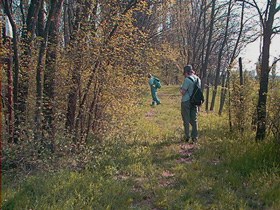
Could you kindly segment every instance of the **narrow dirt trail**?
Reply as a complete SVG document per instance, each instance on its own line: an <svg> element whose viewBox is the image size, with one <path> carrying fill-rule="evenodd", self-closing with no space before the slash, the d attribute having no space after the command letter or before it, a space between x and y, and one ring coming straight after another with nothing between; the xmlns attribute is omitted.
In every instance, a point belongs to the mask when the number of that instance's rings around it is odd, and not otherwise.
<svg viewBox="0 0 280 210"><path fill-rule="evenodd" d="M163 104L153 107L147 107L146 111L142 116L151 129L151 136L152 142L147 144L151 151L151 159L152 164L147 166L152 168L153 171L146 176L141 178L134 178L134 191L145 195L134 205L140 207L147 207L147 209L166 209L164 208L158 208L165 205L160 203L165 199L164 194L176 191L182 186L181 181L182 172L178 171L178 167L183 169L188 165L191 165L195 160L194 154L200 145L183 142L180 140L183 132L180 110L180 95L173 92L178 90L174 87L173 90L168 89L164 89L158 94ZM157 139L157 143L153 142L153 139ZM149 99L147 105L149 104Z"/></svg>

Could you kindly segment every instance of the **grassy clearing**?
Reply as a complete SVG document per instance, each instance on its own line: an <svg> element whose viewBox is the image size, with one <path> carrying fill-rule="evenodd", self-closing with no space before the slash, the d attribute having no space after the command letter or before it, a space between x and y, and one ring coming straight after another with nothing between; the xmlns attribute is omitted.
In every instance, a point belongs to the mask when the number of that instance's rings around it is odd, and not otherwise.
<svg viewBox="0 0 280 210"><path fill-rule="evenodd" d="M149 106L150 100L149 94L140 107L134 123L134 129L125 137L104 143L101 150L85 169L80 171L64 170L29 176L13 184L15 180L4 173L2 195L2 209L276 209L280 209L280 148L269 139L260 144L255 144L252 133L245 133L241 137L237 134L228 132L227 119L211 113L200 112L199 119L200 138L198 145L183 144L180 140L183 132L180 111L180 98L177 87L163 87L159 93L162 104L153 108Z"/></svg>

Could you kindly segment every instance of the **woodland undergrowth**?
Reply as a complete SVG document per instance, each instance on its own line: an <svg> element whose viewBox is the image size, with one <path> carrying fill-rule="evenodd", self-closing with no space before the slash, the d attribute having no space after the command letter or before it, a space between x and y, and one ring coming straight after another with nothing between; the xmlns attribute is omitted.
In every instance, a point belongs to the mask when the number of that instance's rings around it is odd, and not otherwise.
<svg viewBox="0 0 280 210"><path fill-rule="evenodd" d="M188 144L181 141L183 132L180 111L180 97L177 86L166 86L158 91L163 104L150 108L150 96L147 90L142 102L137 105L137 110L124 126L122 132L113 137L97 142L94 138L80 148L66 149L72 145L64 144L65 149L55 154L43 153L41 158L32 160L32 155L27 164L21 164L22 168L13 168L11 164L3 167L2 203L2 209L276 209L280 209L280 147L272 133L262 142L256 143L254 139L254 131L249 129L242 131L235 129L229 132L227 111L221 116L213 112L206 112L202 106L199 113L199 144ZM63 144L63 136L60 143Z"/></svg>

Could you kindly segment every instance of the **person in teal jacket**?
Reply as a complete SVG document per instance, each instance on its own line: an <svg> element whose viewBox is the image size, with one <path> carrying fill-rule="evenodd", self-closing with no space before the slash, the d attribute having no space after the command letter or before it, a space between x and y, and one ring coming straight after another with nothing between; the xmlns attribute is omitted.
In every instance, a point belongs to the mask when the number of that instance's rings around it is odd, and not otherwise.
<svg viewBox="0 0 280 210"><path fill-rule="evenodd" d="M184 141L189 142L190 138L191 137L193 142L196 143L198 139L198 107L196 106L191 105L190 100L194 87L194 82L192 81L198 81L198 85L201 86L201 82L200 78L196 75L191 65L188 65L184 67L184 69L183 74L185 78L180 90L182 96L181 103L181 113L183 121L184 129L184 135L185 133ZM192 131L190 136L190 125L192 126Z"/></svg>
<svg viewBox="0 0 280 210"><path fill-rule="evenodd" d="M159 79L155 77L151 74L148 74L149 81L149 85L151 89L152 101L151 107L152 106L161 104L161 102L159 98L158 97L157 90L161 87Z"/></svg>

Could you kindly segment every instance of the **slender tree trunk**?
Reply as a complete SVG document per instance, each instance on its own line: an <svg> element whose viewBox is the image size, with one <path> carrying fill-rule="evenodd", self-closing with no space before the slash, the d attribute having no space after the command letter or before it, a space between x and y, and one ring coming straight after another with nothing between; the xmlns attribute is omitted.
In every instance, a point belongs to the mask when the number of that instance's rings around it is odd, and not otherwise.
<svg viewBox="0 0 280 210"><path fill-rule="evenodd" d="M55 5L54 19L53 17L50 24L48 39L48 42L46 54L46 62L44 76L43 95L44 93L43 102L43 109L44 123L43 128L47 136L45 136L48 141L51 145L52 150L54 153L55 147L55 102L55 78L57 70L57 51L59 43L59 30L60 22L62 7L63 0L59 0Z"/></svg>
<svg viewBox="0 0 280 210"><path fill-rule="evenodd" d="M197 64L197 61L199 57L198 54L200 49L203 44L204 43L199 43L198 45L198 41L197 41L199 33L201 33L201 25L203 17L205 11L204 10L205 1L203 0L200 6L200 11L198 21L195 30L193 38L192 47L193 51L193 55L191 59L193 64ZM196 70L196 65L195 68Z"/></svg>
<svg viewBox="0 0 280 210"><path fill-rule="evenodd" d="M80 79L81 63L82 59L78 57L77 61L79 61L74 63L74 67L70 70L71 76L71 85L68 96L67 103L66 123L65 126L67 131L71 133L74 133L75 125L75 121L76 111L77 107L78 93L80 86ZM69 4L71 0L66 0L64 3L64 41L67 48L68 44L70 48L75 49L75 44L76 42L78 46L80 44L78 36L79 32L79 28L81 21L80 7L77 7L77 8L74 15L74 13L70 12L73 10L73 5ZM75 22L73 23L71 22L71 18L72 20L75 14L75 18ZM79 52L76 56L80 56ZM72 47L71 43L75 43L74 44Z"/></svg>
<svg viewBox="0 0 280 210"><path fill-rule="evenodd" d="M0 155L1 159L3 157L2 150L2 144L3 140L2 135L2 124L3 120L2 107L3 103L2 105L2 79L3 63L3 59L4 58L0 57L0 98L1 96L0 101L0 134ZM3 44L2 33L0 33L0 55L4 54L3 53ZM0 189L2 189L2 160L0 160ZM2 31L2 22L0 19L0 28ZM2 16L2 13L0 9L0 16Z"/></svg>
<svg viewBox="0 0 280 210"><path fill-rule="evenodd" d="M45 66L44 59L46 51L49 35L49 33L52 21L55 19L55 15L58 14L61 9L61 5L63 1L64 0L59 0L59 3L55 0L51 0L51 4L49 13L47 21L44 32L44 36L40 46L38 60L36 72L36 104L35 123L35 127L34 136L35 140L39 140L43 141L43 130L42 120L43 113L42 115L43 99L43 73Z"/></svg>
<svg viewBox="0 0 280 210"><path fill-rule="evenodd" d="M37 31L37 36L42 37L44 36L44 32L46 17L45 13L46 13L44 6L45 4L44 0L43 0L40 6L39 12L38 15L37 28L36 33Z"/></svg>
<svg viewBox="0 0 280 210"><path fill-rule="evenodd" d="M242 58L241 57L237 60L239 60L239 70L240 82L240 86L243 86L244 84L243 71Z"/></svg>
<svg viewBox="0 0 280 210"><path fill-rule="evenodd" d="M209 102L210 88L209 76L208 74L206 81L206 93L205 108L206 112L208 112L209 108Z"/></svg>
<svg viewBox="0 0 280 210"><path fill-rule="evenodd" d="M219 112L218 112L220 116L222 113L223 107L225 102L226 92L227 91L226 84L226 77L227 73L225 72L223 72L222 76L221 91L220 104L219 108Z"/></svg>
<svg viewBox="0 0 280 210"><path fill-rule="evenodd" d="M81 25L85 24L85 23L89 16L89 11L91 7L90 2L87 1L86 7L85 4L81 9L82 1L78 1L78 5L77 6L74 14L73 9L69 4L65 5L64 17L65 19L64 31L65 33L64 35L65 43L74 49L79 48L82 44L81 37L79 36L80 32ZM67 110L66 117L66 122L65 126L67 131L71 133L76 133L78 127L75 127L76 114L78 97L78 93L80 89L81 75L81 66L82 58L81 53L77 53L77 60L74 64L74 68L71 71L71 77L72 84L68 96ZM75 14L75 21L73 24L71 21ZM69 3L73 3L72 0L68 0ZM72 45L73 42L73 47Z"/></svg>
<svg viewBox="0 0 280 210"><path fill-rule="evenodd" d="M15 115L15 142L17 142L21 136L22 126L25 123L26 119L27 99L28 95L29 83L29 72L31 60L32 42L34 36L36 25L39 7L42 1L43 0L32 0L29 7L27 16L26 21L24 20L26 24L26 28L23 28L23 39L22 39L24 43L23 48L23 53L21 59L21 69L15 70L14 79L14 93Z"/></svg>
<svg viewBox="0 0 280 210"><path fill-rule="evenodd" d="M206 20L207 22L206 6L206 1L203 1L203 7L205 11L204 10L203 19L203 25L202 23L203 29L202 45L202 49L200 55L200 60L199 58L200 62L201 60L202 66L199 71L200 78L202 78L204 70L203 64L205 63L205 58L204 54L206 46L207 31Z"/></svg>
<svg viewBox="0 0 280 210"><path fill-rule="evenodd" d="M226 23L225 32L221 46L220 50L219 51L218 58L218 62L215 75L214 88L213 87L212 99L210 109L210 111L213 111L214 109L216 97L218 89L218 87L220 76L220 71L222 59L223 54L225 45L226 45L227 41L228 34L228 30L230 19L231 9L232 5L231 0L230 0L228 4L227 18Z"/></svg>
<svg viewBox="0 0 280 210"><path fill-rule="evenodd" d="M36 72L36 103L35 122L35 127L34 136L35 140L40 141L38 140L43 141L42 136L42 131L43 133L42 126L42 109L43 103L42 105L43 89L42 81L43 73L43 61L45 53L46 47L46 42L44 41L42 41L39 52L38 62Z"/></svg>
<svg viewBox="0 0 280 210"><path fill-rule="evenodd" d="M201 87L203 91L207 78L207 69L209 61L209 58L211 50L212 37L213 33L214 24L215 14L216 0L212 0L211 14L210 25L208 38L206 50L205 54L205 58L202 67L202 73L201 78L202 82Z"/></svg>
<svg viewBox="0 0 280 210"><path fill-rule="evenodd" d="M70 0L65 0L64 3L63 7L64 9L63 18L64 22L63 20L64 25L63 30L64 28L64 41L66 48L70 42L70 22L69 18L71 17L70 14L70 8L69 8L70 6L68 1Z"/></svg>
<svg viewBox="0 0 280 210"><path fill-rule="evenodd" d="M14 112L13 89L13 59L11 46L11 42L12 42L10 37L7 37L8 49L9 53L8 54L7 73L8 83L8 90L7 94L8 104L8 130L9 138L8 142L11 143L15 142L14 141Z"/></svg>
<svg viewBox="0 0 280 210"><path fill-rule="evenodd" d="M15 75L15 79L18 80L18 90L15 91L15 101L17 109L16 109L18 113L17 114L18 124L23 123L25 122L26 118L26 113L25 115L26 109L27 99L29 88L29 75L30 67L32 52L32 42L34 38L35 34L36 25L37 23L39 10L41 6L42 2L42 0L32 0L28 9L28 12L26 20L26 28L24 28L23 33L23 43L24 41L23 49L23 53L21 66L21 70L19 73L20 77L19 79L17 75Z"/></svg>
<svg viewBox="0 0 280 210"><path fill-rule="evenodd" d="M12 12L10 2L6 0L3 1L4 9L4 10L8 17L12 27L13 35L12 41L13 43L12 45L13 49L14 67L14 79L13 95L14 99L13 108L15 110L17 110L17 106L18 90L19 90L18 87L19 69L20 71L19 65L18 46L17 30L17 26L12 16ZM13 135L13 140L16 144L18 141L18 137L17 139L18 133L17 128L16 126L17 131L16 129L15 135ZM14 119L14 115L12 118ZM13 113L16 114L18 113Z"/></svg>
<svg viewBox="0 0 280 210"><path fill-rule="evenodd" d="M240 110L241 116L240 114L241 119L239 119L240 121L240 132L242 133L244 132L245 120L245 116L244 103L244 99L243 88L244 84L243 71L242 59L240 56L239 61L239 71L240 81L239 88L240 86L239 96L240 106Z"/></svg>
<svg viewBox="0 0 280 210"><path fill-rule="evenodd" d="M66 118L66 127L68 131L73 132L74 130L75 119L78 96L78 92L80 87L80 68L78 69L73 70L72 75L72 82L69 94L68 95L68 103Z"/></svg>
<svg viewBox="0 0 280 210"><path fill-rule="evenodd" d="M229 69L227 75L228 80L229 78L229 74L231 70L232 69L230 69L232 65L234 60L235 60L236 56L237 49L240 41L243 30L244 24L243 22L244 18L244 13L245 3L243 0L241 12L240 29L238 34L238 38L237 38L233 52L231 56L231 58L229 64ZM222 89L225 91L221 91L221 97L219 111L219 115L223 114L222 113L225 102L227 90L226 87ZM225 78L226 80L226 77Z"/></svg>
<svg viewBox="0 0 280 210"><path fill-rule="evenodd" d="M181 38L180 42L179 40L179 45L180 53L182 57L183 63L187 63L186 57L187 55L186 42L185 38L185 34L183 30L183 25L182 21L183 21L181 8L185 8L182 5L182 0L179 0L179 7L178 16L179 20L178 33Z"/></svg>
<svg viewBox="0 0 280 210"><path fill-rule="evenodd" d="M81 96L81 100L79 105L79 109L75 122L75 129L74 134L75 132L74 142L77 142L81 137L82 139L82 133L81 126L83 122L84 113L85 109L85 103L93 81L96 75L96 73L100 67L101 63L100 59L99 61L98 59L93 67L92 72L85 88L83 95Z"/></svg>
<svg viewBox="0 0 280 210"><path fill-rule="evenodd" d="M97 104L98 93L99 91L97 87L98 85L97 81L95 84L94 91L94 97L92 101L89 109L88 116L87 128L85 134L85 140L86 142L91 128L92 126L92 122L95 116L94 115L95 113L93 112L95 107Z"/></svg>
<svg viewBox="0 0 280 210"><path fill-rule="evenodd" d="M257 125L256 140L262 140L265 138L266 132L266 124L267 118L266 120L267 114L266 110L267 98L268 87L269 75L269 51L270 39L266 38L266 40L264 40L264 46L267 45L266 47L263 47L261 70L259 96L257 108Z"/></svg>
<svg viewBox="0 0 280 210"><path fill-rule="evenodd" d="M231 110L232 112L231 107L231 95L230 84L231 74L230 70L228 70L227 79L227 83L226 87L227 85L228 95L228 115L229 123L229 127L230 133L233 129L232 128L232 115Z"/></svg>

